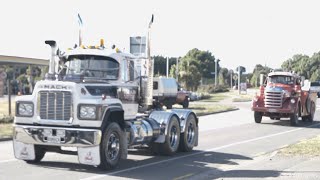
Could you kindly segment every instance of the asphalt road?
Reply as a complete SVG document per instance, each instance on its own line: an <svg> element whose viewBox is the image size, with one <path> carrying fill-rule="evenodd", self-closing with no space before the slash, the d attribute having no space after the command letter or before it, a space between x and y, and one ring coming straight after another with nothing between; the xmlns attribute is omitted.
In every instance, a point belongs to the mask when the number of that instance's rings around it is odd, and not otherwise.
<svg viewBox="0 0 320 180"><path fill-rule="evenodd" d="M193 152L187 153L179 153L174 156L169 157L165 156L154 156L147 151L131 151L127 160L122 161L117 169L110 171L101 171L94 167L79 164L76 156L51 153L46 154L45 158L37 165L30 165L22 161L14 159L11 141L4 142L0 142L0 179L34 179L48 180L77 179L89 180L96 179L121 179L125 178L136 179L193 179L234 178L266 178L279 176L279 172L267 169L261 170L239 170L239 166L252 163L264 155L289 144L292 144L301 140L319 135L320 131L320 114L318 109L313 123L300 123L299 127L291 127L288 120L275 121L264 117L261 124L254 123L253 114L250 109L250 103L239 103L240 110L224 113L200 117L199 123L200 131L199 145ZM318 100L318 105L320 108L320 103Z"/></svg>

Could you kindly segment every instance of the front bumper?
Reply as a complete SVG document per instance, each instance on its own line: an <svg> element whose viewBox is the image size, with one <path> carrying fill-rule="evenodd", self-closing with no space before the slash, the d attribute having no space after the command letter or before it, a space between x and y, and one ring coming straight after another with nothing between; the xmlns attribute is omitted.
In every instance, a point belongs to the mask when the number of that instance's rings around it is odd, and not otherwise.
<svg viewBox="0 0 320 180"><path fill-rule="evenodd" d="M35 160L37 153L36 145L53 146L58 146L77 147L78 159L81 164L96 165L100 165L100 147L99 145L101 141L101 131L96 129L67 128L59 127L33 126L23 125L15 125L14 130L13 145L15 157L18 159L27 160Z"/></svg>
<svg viewBox="0 0 320 180"><path fill-rule="evenodd" d="M253 107L252 108L251 107L252 111L258 112L269 113L287 114L290 114L295 112L294 108L288 109L290 108L274 108L258 107Z"/></svg>
<svg viewBox="0 0 320 180"><path fill-rule="evenodd" d="M76 147L85 147L96 146L100 144L101 140L101 131L96 129L86 129L74 128L52 127L40 126L18 125L14 125L14 135L13 140L28 144L47 145L63 146Z"/></svg>

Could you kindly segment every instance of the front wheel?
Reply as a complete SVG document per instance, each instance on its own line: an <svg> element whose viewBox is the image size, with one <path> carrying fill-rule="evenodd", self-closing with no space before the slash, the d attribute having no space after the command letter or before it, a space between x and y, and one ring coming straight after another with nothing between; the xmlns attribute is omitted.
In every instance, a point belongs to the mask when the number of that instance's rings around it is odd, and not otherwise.
<svg viewBox="0 0 320 180"><path fill-rule="evenodd" d="M180 143L179 147L181 151L188 152L192 151L193 147L194 147L196 142L196 138L198 135L198 128L196 123L195 116L194 115L190 115L187 120L185 127L185 130L183 134L182 132L180 139Z"/></svg>
<svg viewBox="0 0 320 180"><path fill-rule="evenodd" d="M118 124L114 122L111 122L107 127L103 134L101 146L100 144L100 152L101 162L99 166L99 168L104 170L108 169L112 169L116 167L120 161L122 145L123 143L122 131Z"/></svg>
<svg viewBox="0 0 320 180"><path fill-rule="evenodd" d="M45 149L40 147L36 145L35 144L34 150L35 148L35 159L33 160L24 160L26 163L30 164L34 164L38 163L42 160L45 155L46 151Z"/></svg>
<svg viewBox="0 0 320 180"><path fill-rule="evenodd" d="M262 119L262 113L260 112L254 112L254 118L256 123L261 123Z"/></svg>
<svg viewBox="0 0 320 180"><path fill-rule="evenodd" d="M159 149L162 155L173 155L178 150L180 138L180 129L179 122L177 118L178 117L173 116L171 120L168 125L168 130L167 134L165 138L165 142L161 144L159 144Z"/></svg>
<svg viewBox="0 0 320 180"><path fill-rule="evenodd" d="M298 124L298 113L294 113L290 115L290 125L293 126L297 126Z"/></svg>

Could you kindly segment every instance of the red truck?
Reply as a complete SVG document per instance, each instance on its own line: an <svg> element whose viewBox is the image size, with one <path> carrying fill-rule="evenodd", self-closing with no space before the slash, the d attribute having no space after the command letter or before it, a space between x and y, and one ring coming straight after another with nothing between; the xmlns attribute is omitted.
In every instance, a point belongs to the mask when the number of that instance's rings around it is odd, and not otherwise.
<svg viewBox="0 0 320 180"><path fill-rule="evenodd" d="M272 119L280 120L280 118L290 118L290 124L293 126L297 126L299 117L301 117L303 121L307 121L312 122L313 120L316 108L317 93L313 91L310 87L310 82L306 80L304 84L302 82L301 77L296 74L289 72L270 72L266 80L266 84L260 87L260 91L256 95L253 100L252 109L254 112L254 118L256 123L261 123L262 117L265 116L269 117Z"/></svg>

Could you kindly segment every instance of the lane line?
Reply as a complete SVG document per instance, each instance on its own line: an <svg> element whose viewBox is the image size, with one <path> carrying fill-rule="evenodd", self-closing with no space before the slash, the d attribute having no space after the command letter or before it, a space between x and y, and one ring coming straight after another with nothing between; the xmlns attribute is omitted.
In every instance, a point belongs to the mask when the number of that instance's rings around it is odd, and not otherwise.
<svg viewBox="0 0 320 180"><path fill-rule="evenodd" d="M320 123L319 123L308 126L299 128L286 131L278 133L268 135L256 138L246 140L222 146L209 149L205 150L203 150L200 152L190 154L177 157L169 159L151 163L143 165L133 167L113 172L100 175L93 176L86 178L80 179L83 180L91 180L100 178L104 178L104 177L121 173L130 171L155 165L172 161L189 157L206 153L206 152L219 150L234 146L242 144L244 144L260 140L264 139L281 135L286 134L297 131L307 128L310 128L315 127L320 125Z"/></svg>
<svg viewBox="0 0 320 180"><path fill-rule="evenodd" d="M1 159L0 164L3 163L12 162L13 161L17 161L17 159L16 159L12 158L14 159L2 160Z"/></svg>

